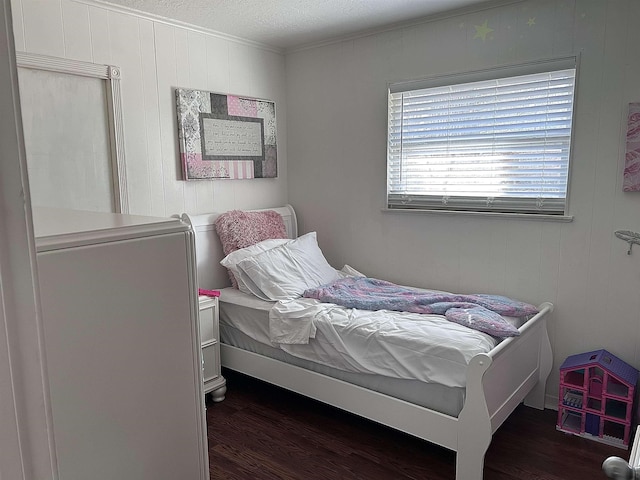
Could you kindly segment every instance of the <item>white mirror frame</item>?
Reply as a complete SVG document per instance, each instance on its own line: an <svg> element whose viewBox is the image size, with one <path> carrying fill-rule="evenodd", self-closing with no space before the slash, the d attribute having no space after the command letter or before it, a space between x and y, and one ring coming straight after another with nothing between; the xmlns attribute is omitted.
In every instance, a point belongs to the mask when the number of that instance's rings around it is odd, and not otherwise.
<svg viewBox="0 0 640 480"><path fill-rule="evenodd" d="M34 69L95 78L104 80L107 88L107 105L111 167L113 180L112 184L115 213L129 213L129 207L126 177L126 172L121 92L120 82L121 72L119 67L67 59L23 52L16 52L17 67Z"/></svg>

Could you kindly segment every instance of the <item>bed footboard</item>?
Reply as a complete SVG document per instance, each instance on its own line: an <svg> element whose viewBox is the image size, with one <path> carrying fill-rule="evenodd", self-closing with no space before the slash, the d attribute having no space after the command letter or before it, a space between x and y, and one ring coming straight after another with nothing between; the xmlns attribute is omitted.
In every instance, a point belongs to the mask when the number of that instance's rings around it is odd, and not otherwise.
<svg viewBox="0 0 640 480"><path fill-rule="evenodd" d="M553 304L545 303L540 306L540 312L520 328L520 335L503 341L489 353L477 355L471 360L467 372L467 383L465 404L458 418L458 442L456 468L456 480L481 480L483 476L484 457L490 443L493 434L520 403L526 398L537 408L544 408L545 384L551 369L552 360L545 316L553 310Z"/></svg>
<svg viewBox="0 0 640 480"><path fill-rule="evenodd" d="M465 404L458 417L457 432L456 480L482 480L485 454L491 442L493 432L491 418L487 405L483 383L487 372L492 365L492 358L486 354L478 354L470 361L467 371L467 380Z"/></svg>
<svg viewBox="0 0 640 480"><path fill-rule="evenodd" d="M546 402L546 383L552 369L553 361L553 355L547 329L547 319L546 315L553 311L553 304L549 303L543 303L540 308L548 308L540 319L541 325L538 327L542 329L540 341L540 353L539 358L540 364L538 382L525 398L524 402L527 406L543 410Z"/></svg>

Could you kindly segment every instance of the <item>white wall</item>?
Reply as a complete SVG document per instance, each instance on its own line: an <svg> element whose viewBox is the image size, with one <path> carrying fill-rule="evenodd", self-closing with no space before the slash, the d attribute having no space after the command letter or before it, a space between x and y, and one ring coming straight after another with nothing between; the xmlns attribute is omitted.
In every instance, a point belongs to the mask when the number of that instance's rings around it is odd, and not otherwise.
<svg viewBox="0 0 640 480"><path fill-rule="evenodd" d="M183 212L200 213L238 208L254 208L281 205L287 201L286 110L284 80L284 57L281 53L249 43L135 14L131 11L65 0L12 0L16 50L117 66L122 70L122 101L130 214L166 216ZM174 87L192 88L268 99L276 102L278 138L278 179L196 181L181 181Z"/></svg>
<svg viewBox="0 0 640 480"><path fill-rule="evenodd" d="M627 257L627 244L613 236L616 229L640 231L640 193L621 192L627 104L640 99L640 58L637 43L637 27L640 23L640 2L633 0L531 0L425 22L421 24L288 54L286 59L289 177L289 200L297 209L302 231L318 230L320 244L335 267L346 262L370 275L404 283L459 292L500 293L534 303L551 300L556 306L549 325L556 366L549 382L549 404L557 403L557 367L568 355L603 347L640 368L640 247ZM582 54L578 84L570 201L571 223L428 214L382 213L385 200L386 83L578 53ZM476 27L486 22L491 31L484 40L476 36Z"/></svg>

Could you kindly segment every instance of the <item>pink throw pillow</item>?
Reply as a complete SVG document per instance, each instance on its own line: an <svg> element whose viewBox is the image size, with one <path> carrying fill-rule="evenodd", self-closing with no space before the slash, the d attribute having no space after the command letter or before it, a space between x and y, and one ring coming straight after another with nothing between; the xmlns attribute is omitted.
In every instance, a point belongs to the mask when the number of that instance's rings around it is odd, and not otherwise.
<svg viewBox="0 0 640 480"><path fill-rule="evenodd" d="M214 223L216 231L220 239L223 249L224 254L227 255L232 252L255 244L268 239L288 238L285 225L281 215L272 210L253 212L237 210L233 210L224 213L217 218ZM229 271L229 277L234 288L238 288L236 280L231 271Z"/></svg>

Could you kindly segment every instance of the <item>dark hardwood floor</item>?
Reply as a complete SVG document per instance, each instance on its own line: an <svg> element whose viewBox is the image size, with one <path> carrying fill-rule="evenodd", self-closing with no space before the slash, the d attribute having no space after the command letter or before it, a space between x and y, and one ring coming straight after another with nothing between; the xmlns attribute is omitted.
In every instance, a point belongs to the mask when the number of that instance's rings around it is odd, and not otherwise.
<svg viewBox="0 0 640 480"><path fill-rule="evenodd" d="M211 478L228 480L297 479L311 480L354 479L407 479L452 480L455 475L455 454L450 451L287 391L230 371L224 371L228 388L226 399L220 403L207 402L208 435ZM628 451L555 431L556 412L551 410L539 411L521 405L496 433L486 456L484 480L577 480L606 479L600 468L604 459L613 455L628 458Z"/></svg>

